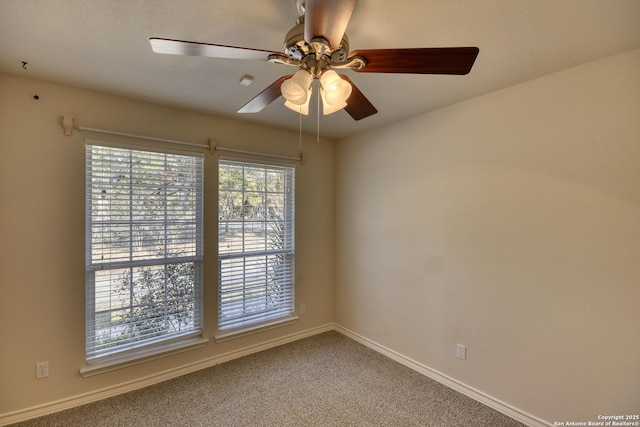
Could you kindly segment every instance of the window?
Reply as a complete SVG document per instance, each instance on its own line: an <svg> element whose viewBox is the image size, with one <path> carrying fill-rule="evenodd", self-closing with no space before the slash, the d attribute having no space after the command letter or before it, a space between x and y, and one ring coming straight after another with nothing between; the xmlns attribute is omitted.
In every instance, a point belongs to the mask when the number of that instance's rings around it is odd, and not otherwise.
<svg viewBox="0 0 640 427"><path fill-rule="evenodd" d="M224 160L219 161L219 230L218 329L222 331L247 327L251 325L258 327L265 322L293 316L294 308L293 298L294 288L294 167L288 167Z"/></svg>
<svg viewBox="0 0 640 427"><path fill-rule="evenodd" d="M203 158L190 155L183 155L92 145L86 145L86 356L89 363L129 352L161 347L170 343L174 345L179 338L201 334L201 298L203 231Z"/></svg>

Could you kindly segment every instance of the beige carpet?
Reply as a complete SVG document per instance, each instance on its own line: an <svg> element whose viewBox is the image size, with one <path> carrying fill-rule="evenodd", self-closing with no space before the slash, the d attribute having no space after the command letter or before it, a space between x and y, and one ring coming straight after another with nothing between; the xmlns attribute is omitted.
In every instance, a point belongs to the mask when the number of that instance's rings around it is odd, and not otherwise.
<svg viewBox="0 0 640 427"><path fill-rule="evenodd" d="M23 426L299 426L489 426L523 426L519 422L444 386L336 332L329 332L229 362L140 390L19 424Z"/></svg>

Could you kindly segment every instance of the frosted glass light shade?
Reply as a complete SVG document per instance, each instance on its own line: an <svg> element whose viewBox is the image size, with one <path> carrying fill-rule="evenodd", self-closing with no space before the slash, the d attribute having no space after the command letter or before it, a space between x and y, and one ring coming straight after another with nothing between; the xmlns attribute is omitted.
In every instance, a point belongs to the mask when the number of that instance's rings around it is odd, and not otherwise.
<svg viewBox="0 0 640 427"><path fill-rule="evenodd" d="M312 91L310 89L307 94L307 99L305 103L300 105L295 104L287 100L284 104L286 107L292 110L305 116L309 114L309 105Z"/></svg>
<svg viewBox="0 0 640 427"><path fill-rule="evenodd" d="M284 81L281 86L281 92L287 102L298 106L303 105L308 102L310 92L310 88L313 77L310 73L304 70L298 70L291 78Z"/></svg>
<svg viewBox="0 0 640 427"><path fill-rule="evenodd" d="M324 72L320 78L320 82L322 87L321 92L323 103L323 114L327 115L346 107L347 103L346 102L352 91L351 85L340 77L334 70L329 70Z"/></svg>

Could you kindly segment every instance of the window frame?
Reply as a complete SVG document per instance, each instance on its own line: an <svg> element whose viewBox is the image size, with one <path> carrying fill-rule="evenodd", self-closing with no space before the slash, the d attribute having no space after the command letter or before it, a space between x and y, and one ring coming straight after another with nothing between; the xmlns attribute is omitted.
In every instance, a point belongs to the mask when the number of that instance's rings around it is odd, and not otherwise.
<svg viewBox="0 0 640 427"><path fill-rule="evenodd" d="M85 262L85 304L86 308L85 329L85 356L86 366L80 370L84 376L111 370L120 365L127 365L205 345L208 340L203 337L203 329L204 211L204 153L195 151L166 149L161 147L86 139L85 189L86 193L85 208L85 233L86 237ZM98 169L93 166L92 147L109 150L124 150L129 153L134 152L142 152L154 159L164 157L165 161L173 156L191 157L193 176L196 182L186 187L194 199L190 202L194 211L191 220L185 223L194 228L193 235L187 241L193 248L190 254L182 256L171 256L167 254L135 259L132 251L129 260L118 259L101 263L93 260L93 204L92 193L96 185L91 178ZM159 266L166 287L167 280L167 266L192 263L190 276L193 280L192 296L188 295L186 306L192 301L193 306L189 313L192 317L190 326L185 331L162 333L158 336L144 336L143 340L137 343L132 339L127 345L96 351L96 289L95 282L96 272L129 268L133 277L133 269L144 267ZM164 208L159 227L166 233L169 226L174 226L182 220L168 220L167 206L169 202L165 199ZM151 178L159 180L158 176L168 172L165 164L163 169ZM131 228L129 231L130 241L133 240ZM178 163L174 163L172 167L179 168ZM130 216L132 209L131 204L128 211ZM168 300L164 299L165 309ZM168 247L165 239L164 248ZM133 171L132 165L128 171ZM113 290L110 284L111 294Z"/></svg>
<svg viewBox="0 0 640 427"><path fill-rule="evenodd" d="M295 174L296 164L287 162L276 162L267 160L233 156L219 155L218 160L218 259L217 296L218 311L217 316L218 332L215 337L217 342L293 323L299 318L295 314ZM261 250L246 251L242 250L226 252L220 250L223 234L221 230L223 219L220 209L221 197L224 192L231 192L236 190L223 189L224 184L221 180L221 167L229 165L244 168L260 170L264 171L266 180L269 171L282 171L285 175L285 187L281 193L284 197L285 228L284 247L280 249L270 249L266 247ZM226 269L223 265L224 261L239 260L257 257L267 257L272 255L284 255L287 263L285 267L288 288L284 291L288 298L287 305L283 309L275 310L271 313L267 310L265 315L248 315L240 318L236 321L226 321L222 320L223 312L223 276ZM234 222L242 224L243 236L245 242L244 232L245 224L252 221L245 220L244 205L242 205L242 219L226 219L223 223ZM258 193L263 194L263 201L274 192L267 191L268 185L265 181L264 191ZM266 207L264 220L252 222L263 223L266 229L269 221ZM243 278L243 289L247 289L246 274ZM246 181L243 176L243 198L246 185ZM265 260L266 265L264 274L267 275L268 261Z"/></svg>

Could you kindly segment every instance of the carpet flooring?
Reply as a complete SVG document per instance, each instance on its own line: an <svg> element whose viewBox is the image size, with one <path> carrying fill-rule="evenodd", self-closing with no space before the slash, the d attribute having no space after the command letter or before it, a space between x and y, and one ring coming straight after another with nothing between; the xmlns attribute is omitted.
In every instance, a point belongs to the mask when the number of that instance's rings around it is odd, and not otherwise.
<svg viewBox="0 0 640 427"><path fill-rule="evenodd" d="M135 391L47 416L16 424L20 426L110 426L366 426L432 426L436 427L481 426L493 427L522 426L519 422L420 374L336 332L332 331L264 351Z"/></svg>

